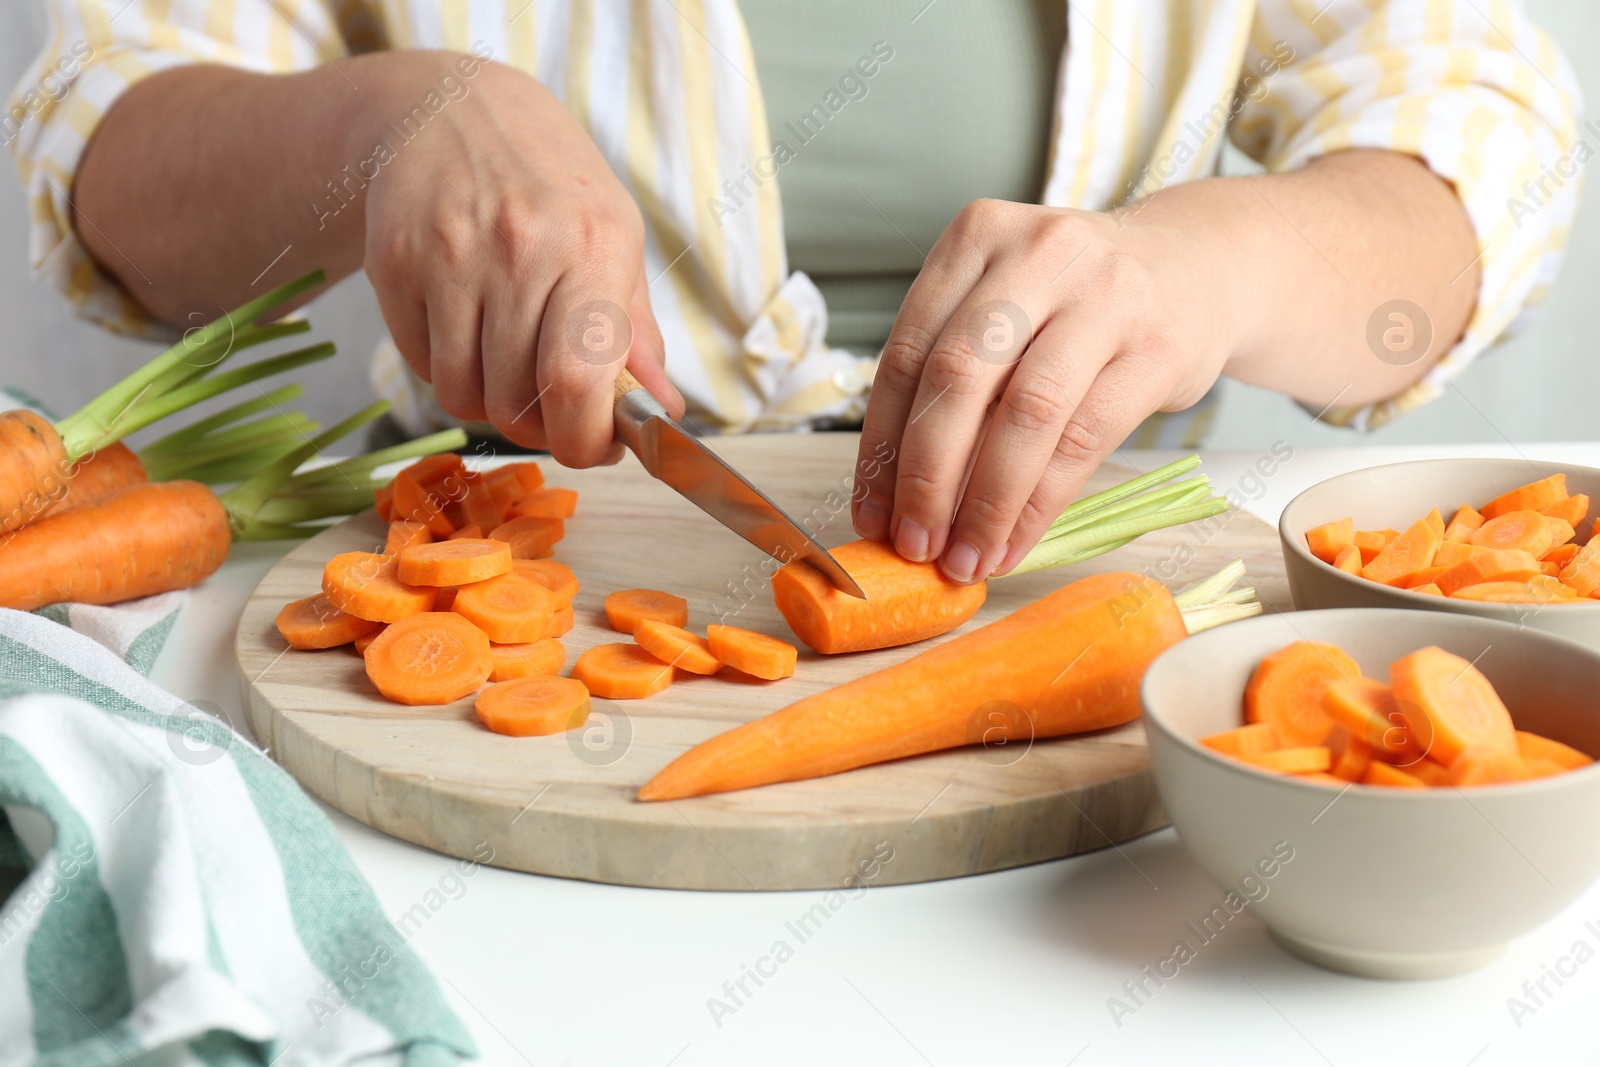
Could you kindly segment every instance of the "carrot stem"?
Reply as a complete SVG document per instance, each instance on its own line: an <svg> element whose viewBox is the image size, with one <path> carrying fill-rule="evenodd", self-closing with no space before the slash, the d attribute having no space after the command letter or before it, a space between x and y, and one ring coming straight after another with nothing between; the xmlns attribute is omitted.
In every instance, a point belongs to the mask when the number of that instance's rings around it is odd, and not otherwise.
<svg viewBox="0 0 1600 1067"><path fill-rule="evenodd" d="M329 482L355 478L383 465L461 448L468 444L465 432L459 429L449 429L331 464L297 473L290 484L297 487L313 487Z"/></svg>
<svg viewBox="0 0 1600 1067"><path fill-rule="evenodd" d="M1182 506L1152 509L1146 513L1127 514L1042 540L1011 573L1020 574L1081 562L1107 552L1151 531L1203 519L1227 511L1228 505L1224 498L1213 498Z"/></svg>
<svg viewBox="0 0 1600 1067"><path fill-rule="evenodd" d="M150 386L147 395L161 396L208 373L240 351L286 337L308 332L312 327L308 320L294 320L259 326L246 325L230 337L225 336L181 361Z"/></svg>
<svg viewBox="0 0 1600 1067"><path fill-rule="evenodd" d="M1188 632L1192 634L1229 622L1261 614L1262 608L1251 586L1234 587L1247 574L1242 560L1235 560L1214 574L1188 586L1173 595L1184 619Z"/></svg>
<svg viewBox="0 0 1600 1067"><path fill-rule="evenodd" d="M184 451L201 441L215 430L270 408L276 408L303 395L303 388L297 383L289 383L223 410L165 435L139 449L141 458Z"/></svg>
<svg viewBox="0 0 1600 1067"><path fill-rule="evenodd" d="M190 450L177 454L140 455L150 479L162 481L190 477L190 472L225 460L242 458L253 461L252 472L274 461L307 439L319 429L320 424L298 411L289 411L255 420L196 443Z"/></svg>

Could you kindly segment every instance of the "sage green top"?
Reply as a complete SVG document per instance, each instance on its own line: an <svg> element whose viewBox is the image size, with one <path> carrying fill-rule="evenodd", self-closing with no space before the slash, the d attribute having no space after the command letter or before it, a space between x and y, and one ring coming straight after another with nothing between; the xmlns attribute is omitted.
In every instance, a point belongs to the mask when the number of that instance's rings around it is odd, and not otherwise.
<svg viewBox="0 0 1600 1067"><path fill-rule="evenodd" d="M933 243L962 206L984 197L1037 203L1043 187L1057 73L1065 42L1065 3L1054 0L740 0L763 93L778 175L790 268L810 274L829 303L831 344L874 355L887 338L894 316Z"/></svg>

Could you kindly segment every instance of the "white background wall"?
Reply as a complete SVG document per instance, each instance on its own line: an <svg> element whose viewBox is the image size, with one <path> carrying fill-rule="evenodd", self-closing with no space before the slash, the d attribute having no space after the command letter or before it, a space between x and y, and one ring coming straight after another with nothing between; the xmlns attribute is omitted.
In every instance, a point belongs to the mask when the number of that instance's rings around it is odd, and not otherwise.
<svg viewBox="0 0 1600 1067"><path fill-rule="evenodd" d="M1298 407L1277 396L1229 382L1212 444L1218 447L1250 447L1281 438L1302 446L1357 444L1594 439L1600 411L1600 367L1594 336L1600 325L1600 185L1591 174L1587 198L1571 238L1567 267L1556 289L1530 327L1489 354L1437 403L1365 437L1314 424ZM69 411L149 357L151 346L111 336L75 318L60 298L27 276L25 207L14 169L0 163L0 382L20 385L59 411ZM299 372L307 390L304 409L328 423L370 400L364 364L382 329L375 302L363 276L346 280L311 309L315 337L336 340L342 352L336 360ZM1529 0L1527 7L1561 45L1576 66L1594 115L1600 112L1600 5L1593 0ZM41 0L7 0L4 31L0 33L0 95L15 84L45 38L46 21Z"/></svg>

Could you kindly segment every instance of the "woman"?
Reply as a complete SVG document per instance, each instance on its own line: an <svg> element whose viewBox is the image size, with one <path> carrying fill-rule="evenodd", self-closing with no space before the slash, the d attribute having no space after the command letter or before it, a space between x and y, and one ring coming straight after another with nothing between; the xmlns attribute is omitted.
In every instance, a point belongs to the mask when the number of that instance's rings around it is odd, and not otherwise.
<svg viewBox="0 0 1600 1067"><path fill-rule="evenodd" d="M208 0L180 6L125 0L54 0L56 32L0 129L14 147L33 203L35 263L87 312L122 330L178 320L195 299L226 305L317 265L335 278L365 268L400 356L379 352L373 375L411 430L426 429L432 405L580 467L614 458L610 387L624 364L666 403L710 431L863 424L863 469L853 511L858 530L968 582L1009 569L1118 443L1145 422L1142 440L1190 440L1203 425L1219 375L1278 390L1330 420L1370 427L1435 395L1549 286L1575 202L1578 89L1560 52L1513 7L1446 0L1083 0L898 0L783 5L776 0ZM1268 167L1262 177L1214 178L1224 136ZM433 388L409 390L399 359Z"/></svg>

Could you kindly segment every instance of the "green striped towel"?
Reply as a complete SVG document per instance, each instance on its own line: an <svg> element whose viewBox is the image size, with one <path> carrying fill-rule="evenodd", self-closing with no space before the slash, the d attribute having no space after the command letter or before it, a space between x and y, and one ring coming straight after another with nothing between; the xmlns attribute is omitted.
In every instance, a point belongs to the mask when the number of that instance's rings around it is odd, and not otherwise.
<svg viewBox="0 0 1600 1067"><path fill-rule="evenodd" d="M184 596L171 594L111 609L73 605L35 614L0 609L0 895L12 890L0 908L0 1064L36 1063L50 1067L119 1067L137 1064L319 1065L355 1063L448 1067L477 1052L428 971L389 921L328 822L284 772L229 727L143 678Z"/></svg>

